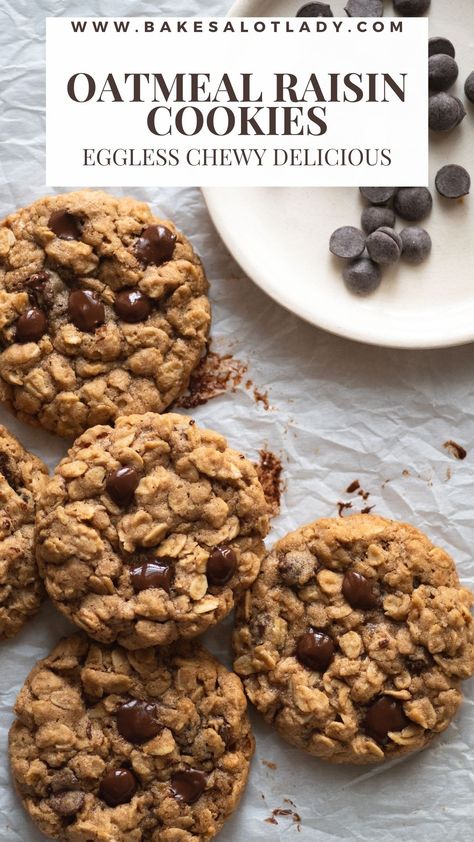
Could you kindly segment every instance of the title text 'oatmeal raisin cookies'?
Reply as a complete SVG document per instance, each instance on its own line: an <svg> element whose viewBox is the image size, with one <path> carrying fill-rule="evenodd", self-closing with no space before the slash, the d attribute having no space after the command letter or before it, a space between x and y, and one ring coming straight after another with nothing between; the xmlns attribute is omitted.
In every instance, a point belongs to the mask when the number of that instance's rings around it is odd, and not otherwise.
<svg viewBox="0 0 474 842"><path fill-rule="evenodd" d="M131 412L162 411L187 387L190 375L203 354L210 322L206 275L191 245L172 223L153 216L148 205L130 198L118 198L100 191L83 190L73 193L49 196L7 217L0 225L0 399L7 402L18 418L63 436L74 437L90 426L113 421L117 417Z"/></svg>
<svg viewBox="0 0 474 842"><path fill-rule="evenodd" d="M62 612L94 638L106 643L116 640L129 649L168 644L179 637L195 637L227 615L233 607L234 597L249 587L256 578L264 551L263 539L268 531L265 498L254 467L243 455L229 448L222 435L199 428L192 419L178 414L147 414L118 418L114 428L100 425L85 432L74 444L48 484L37 519L37 557L49 595Z"/></svg>
<svg viewBox="0 0 474 842"><path fill-rule="evenodd" d="M44 592L35 559L34 546L34 530L35 506L42 487L47 479L47 468L36 456L28 452L6 428L0 425L0 640L14 636L21 628L29 617L37 612Z"/></svg>
<svg viewBox="0 0 474 842"><path fill-rule="evenodd" d="M13 776L29 816L48 837L66 842L209 842L237 806L245 786L254 747L241 682L198 644L181 643L161 649L152 648L131 653L118 646L105 647L78 635L62 641L53 652L33 669L19 695L15 708L17 716L10 733L10 754Z"/></svg>
<svg viewBox="0 0 474 842"><path fill-rule="evenodd" d="M473 594L461 587L453 560L415 528L368 514L337 519L324 519L305 526L281 539L263 561L261 572L252 589L243 596L238 607L234 637L235 669L243 678L248 698L285 739L310 753L334 762L362 764L387 760L426 746L434 736L446 728L462 701L460 682L474 673L474 628L471 611Z"/></svg>

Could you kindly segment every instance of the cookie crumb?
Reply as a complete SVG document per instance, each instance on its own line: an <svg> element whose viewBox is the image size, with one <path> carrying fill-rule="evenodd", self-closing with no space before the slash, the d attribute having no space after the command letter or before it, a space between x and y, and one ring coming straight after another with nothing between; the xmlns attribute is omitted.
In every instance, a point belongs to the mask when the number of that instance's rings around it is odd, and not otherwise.
<svg viewBox="0 0 474 842"><path fill-rule="evenodd" d="M261 391L255 386L253 390L254 399L257 404L261 403L264 409L268 411L270 408L268 393L266 391L264 392Z"/></svg>
<svg viewBox="0 0 474 842"><path fill-rule="evenodd" d="M275 454L267 450L263 449L259 451L260 460L256 465L257 474L263 489L267 504L268 515L275 516L279 514L281 497L284 489L284 484L282 478L282 465L281 461Z"/></svg>
<svg viewBox="0 0 474 842"><path fill-rule="evenodd" d="M337 504L339 517L343 517L344 515L344 511L347 510L352 509L352 503L350 502L345 502L339 501Z"/></svg>
<svg viewBox="0 0 474 842"><path fill-rule="evenodd" d="M359 480L355 480L347 487L346 492L347 494L351 494L359 490L360 488L360 484Z"/></svg>
<svg viewBox="0 0 474 842"><path fill-rule="evenodd" d="M443 448L447 450L455 458L459 460L464 460L467 456L467 452L465 448L452 440L449 440L444 443Z"/></svg>
<svg viewBox="0 0 474 842"><path fill-rule="evenodd" d="M262 762L263 765L272 770L276 770L277 768L277 764L273 762L263 759Z"/></svg>
<svg viewBox="0 0 474 842"><path fill-rule="evenodd" d="M272 811L272 815L265 820L265 822L271 824L278 825L277 816L285 818L287 817L292 819L293 823L296 824L298 832L302 831L301 830L301 817L294 809L286 808L276 808ZM295 805L288 799L284 799L284 804L290 804L293 808Z"/></svg>
<svg viewBox="0 0 474 842"><path fill-rule="evenodd" d="M187 392L174 403L175 408L190 409L205 404L211 399L228 392L234 393L240 384L247 370L247 364L229 354L221 355L208 349L191 378Z"/></svg>

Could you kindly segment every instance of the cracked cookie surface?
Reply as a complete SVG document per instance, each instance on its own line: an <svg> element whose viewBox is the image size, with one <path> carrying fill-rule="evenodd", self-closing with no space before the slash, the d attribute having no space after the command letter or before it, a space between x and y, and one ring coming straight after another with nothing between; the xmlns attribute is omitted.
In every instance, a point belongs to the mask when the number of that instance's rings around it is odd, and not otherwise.
<svg viewBox="0 0 474 842"><path fill-rule="evenodd" d="M254 467L242 454L230 449L222 435L199 428L191 418L179 414L148 414L118 418L114 427L100 426L90 429L79 438L57 468L46 489L37 518L37 558L49 594L59 609L91 636L108 644L116 639L129 649L169 643L180 637L195 637L223 618L233 607L234 597L250 586L257 576L264 551L263 538L268 530L265 498Z"/></svg>
<svg viewBox="0 0 474 842"><path fill-rule="evenodd" d="M264 559L258 579L238 603L234 635L235 671L241 676L249 699L287 741L331 762L362 764L380 762L423 747L448 726L461 702L460 682L474 673L474 629L471 611L474 596L460 585L454 562L446 552L432 545L426 536L411 526L371 515L357 515L345 518L319 520L283 537Z"/></svg>
<svg viewBox="0 0 474 842"><path fill-rule="evenodd" d="M28 452L6 428L0 425L0 641L14 636L38 609L43 595L43 589L34 554L34 525L36 500L46 480L48 472L47 468L39 458Z"/></svg>
<svg viewBox="0 0 474 842"><path fill-rule="evenodd" d="M154 218L148 205L130 198L118 198L104 192L87 190L47 197L7 217L0 225L0 396L20 419L60 435L74 437L89 427L131 412L162 411L184 390L204 351L210 322L208 287L203 268L191 245L171 222Z"/></svg>
<svg viewBox="0 0 474 842"><path fill-rule="evenodd" d="M17 718L10 731L10 757L14 779L30 817L47 836L68 842L204 842L213 838L236 807L247 781L254 744L246 711L246 702L240 679L226 669L199 644L182 642L160 650L153 648L131 652L117 646L107 647L90 641L84 634L62 640L52 653L32 670L19 694L15 708Z"/></svg>

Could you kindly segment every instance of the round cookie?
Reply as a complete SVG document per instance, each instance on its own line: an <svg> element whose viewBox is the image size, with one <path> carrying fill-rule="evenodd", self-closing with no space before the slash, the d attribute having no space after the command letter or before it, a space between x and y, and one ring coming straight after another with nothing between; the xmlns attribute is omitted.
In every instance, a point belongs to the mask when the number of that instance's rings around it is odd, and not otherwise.
<svg viewBox="0 0 474 842"><path fill-rule="evenodd" d="M264 560L258 580L238 605L234 637L235 671L242 676L249 699L286 740L312 754L337 763L366 764L390 759L426 746L435 735L446 728L461 703L460 680L474 674L474 628L471 611L473 594L461 587L453 560L414 527L370 515L318 520L282 538Z"/></svg>
<svg viewBox="0 0 474 842"><path fill-rule="evenodd" d="M207 293L208 285L200 262L188 240L172 225L153 216L148 205L130 198L117 198L102 191L84 191L47 197L7 217L0 225L0 399L6 401L20 419L60 435L74 437L92 425L111 422L117 417L131 412L162 411L184 390L204 350L210 322L210 309Z"/></svg>
<svg viewBox="0 0 474 842"><path fill-rule="evenodd" d="M244 456L228 447L222 435L199 428L191 418L179 414L148 414L118 418L114 427L100 426L88 430L74 444L48 484L37 519L37 558L50 596L61 611L94 638L106 643L116 640L129 649L168 644L179 637L189 638L201 633L227 615L234 605L234 597L250 586L256 578L264 552L263 539L268 530L266 501L254 467Z"/></svg>
<svg viewBox="0 0 474 842"><path fill-rule="evenodd" d="M182 643L161 650L153 648L130 653L117 645L109 648L88 640L84 634L62 640L52 653L32 670L19 694L15 708L17 718L10 731L10 757L14 780L30 817L49 838L74 842L209 842L237 806L247 780L254 745L241 682L198 644Z"/></svg>
<svg viewBox="0 0 474 842"><path fill-rule="evenodd" d="M4 427L0 425L0 641L14 636L38 609L43 595L43 589L34 555L34 533L35 503L47 477L48 470L39 458L25 450L18 440Z"/></svg>

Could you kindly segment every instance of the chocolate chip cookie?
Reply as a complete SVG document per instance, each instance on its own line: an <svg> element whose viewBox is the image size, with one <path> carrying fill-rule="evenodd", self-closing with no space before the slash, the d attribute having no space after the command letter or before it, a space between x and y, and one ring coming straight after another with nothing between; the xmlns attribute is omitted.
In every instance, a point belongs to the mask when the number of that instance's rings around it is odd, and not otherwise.
<svg viewBox="0 0 474 842"><path fill-rule="evenodd" d="M460 681L474 674L474 628L471 611L473 594L461 587L453 560L414 527L367 514L348 518L318 520L282 538L264 560L259 578L238 605L234 638L236 672L242 676L249 699L286 740L312 754L337 763L365 764L387 760L426 746L434 736L445 729L461 704Z"/></svg>
<svg viewBox="0 0 474 842"><path fill-rule="evenodd" d="M29 618L38 610L43 594L43 588L36 564L34 550L34 525L36 500L46 480L48 472L41 460L24 449L20 442L4 427L0 425L0 640L14 636Z"/></svg>
<svg viewBox="0 0 474 842"><path fill-rule="evenodd" d="M129 649L170 643L179 637L194 637L224 617L233 608L234 596L251 586L257 576L264 551L263 539L268 529L265 498L254 467L243 455L229 448L222 435L199 428L192 419L178 414L148 414L117 418L115 427L97 426L85 432L74 444L48 484L37 519L37 556L49 595L62 612L94 638L106 643L116 640Z"/></svg>
<svg viewBox="0 0 474 842"><path fill-rule="evenodd" d="M109 648L90 641L84 634L63 640L52 653L32 670L14 706L18 717L10 731L10 756L14 779L29 815L49 838L75 842L206 842L214 837L237 805L246 784L254 743L246 710L246 701L239 677L229 672L200 645L181 642L171 647L130 652L117 645Z"/></svg>
<svg viewBox="0 0 474 842"><path fill-rule="evenodd" d="M117 198L104 192L86 190L44 198L6 218L0 225L0 400L6 401L19 418L60 435L74 437L94 424L107 423L129 412L163 411L185 387L204 350L211 319L204 270L191 245L172 223L153 216L148 205L130 198Z"/></svg>

